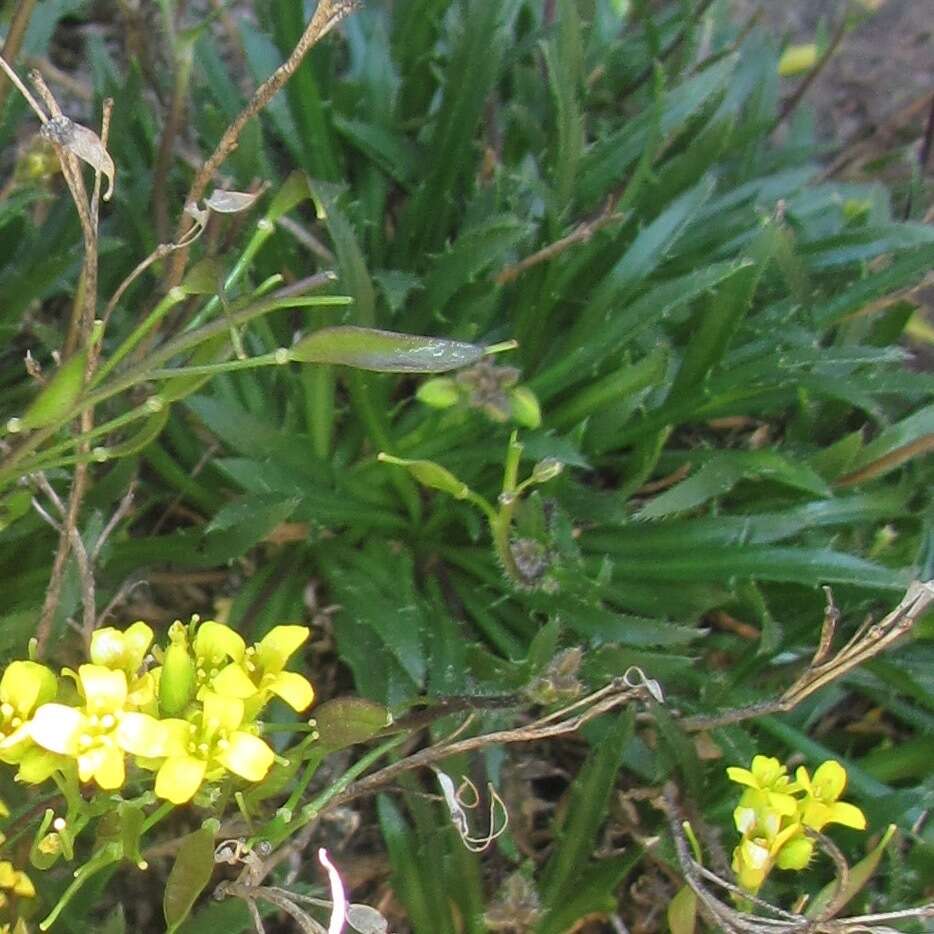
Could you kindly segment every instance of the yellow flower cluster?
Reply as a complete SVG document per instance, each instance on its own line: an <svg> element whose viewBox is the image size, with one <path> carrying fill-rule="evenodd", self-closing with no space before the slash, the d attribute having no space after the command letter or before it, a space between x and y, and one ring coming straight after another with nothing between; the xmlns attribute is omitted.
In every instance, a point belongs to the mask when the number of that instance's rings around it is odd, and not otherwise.
<svg viewBox="0 0 934 934"><path fill-rule="evenodd" d="M866 823L863 813L856 806L838 800L845 789L847 778L845 769L835 760L825 761L812 776L804 766L797 768L794 781L777 759L759 755L754 757L750 769L731 767L727 769L728 778L745 787L739 803L734 812L734 824L743 837L733 853L732 867L742 887L752 893L757 892L774 866L784 869L799 870L807 866L813 853L814 843L805 828L820 832L828 823L837 823L858 829L865 829Z"/></svg>
<svg viewBox="0 0 934 934"><path fill-rule="evenodd" d="M153 646L153 630L141 621L123 631L113 628L98 629L92 636L89 662L75 670L63 669L61 678L36 661L12 661L0 679L0 761L18 766L17 780L38 784L57 771L76 769L80 782L93 782L103 790L116 790L124 785L128 755L140 766L155 773L155 793L175 805L189 801L201 786L231 773L254 783L264 779L276 756L259 734L258 714L275 695L300 712L315 699L311 683L301 675L284 670L287 660L310 636L307 627L288 625L275 627L257 644L248 648L241 636L227 625L194 619L187 627L178 621L170 627L167 647Z"/></svg>

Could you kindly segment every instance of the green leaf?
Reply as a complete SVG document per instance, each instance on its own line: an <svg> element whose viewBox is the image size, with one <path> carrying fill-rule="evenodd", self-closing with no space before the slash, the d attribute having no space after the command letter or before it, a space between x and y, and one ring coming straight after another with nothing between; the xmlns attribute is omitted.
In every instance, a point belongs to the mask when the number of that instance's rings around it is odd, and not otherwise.
<svg viewBox="0 0 934 934"><path fill-rule="evenodd" d="M571 895L577 875L590 859L600 829L607 817L608 802L614 786L624 750L632 738L635 722L634 709L615 715L605 738L591 753L571 787L571 798L564 821L557 834L557 847L545 868L540 886L546 907L553 909Z"/></svg>
<svg viewBox="0 0 934 934"><path fill-rule="evenodd" d="M315 710L314 717L321 744L332 750L336 750L367 741L392 724L393 719L389 711L384 706L360 697L345 697L329 700Z"/></svg>
<svg viewBox="0 0 934 934"><path fill-rule="evenodd" d="M299 498L285 499L278 497L246 496L227 504L218 511L204 530L207 534L229 530L237 526L250 525L270 531L289 518L299 503ZM257 541L264 536L259 534Z"/></svg>
<svg viewBox="0 0 934 934"><path fill-rule="evenodd" d="M190 833L183 838L174 863L167 879L163 902L164 915L168 928L168 934L173 934L187 917L197 899L211 879L214 869L214 836L217 822L212 820L214 827L204 826Z"/></svg>
<svg viewBox="0 0 934 934"><path fill-rule="evenodd" d="M289 349L289 358L296 362L337 364L378 372L415 373L445 372L474 363L484 355L486 349L477 345L456 341L350 326L336 326L316 331L302 339Z"/></svg>
<svg viewBox="0 0 934 934"><path fill-rule="evenodd" d="M685 885L681 887L669 903L666 914L671 934L694 934L697 921L697 896L689 886Z"/></svg>
<svg viewBox="0 0 934 934"><path fill-rule="evenodd" d="M791 582L814 586L828 583L845 584L889 591L901 591L907 586L908 576L854 556L828 549L757 546L719 546L697 554L679 553L664 557L652 554L633 555L615 569L619 578L652 581L728 581L734 578L750 577L754 579Z"/></svg>
<svg viewBox="0 0 934 934"><path fill-rule="evenodd" d="M624 120L622 128L603 137L591 147L582 161L578 181L580 201L585 204L594 203L624 176L630 165L636 161L644 150L654 125L658 120L660 133L666 137L673 133L712 98L725 90L736 66L736 56L728 56L704 70L695 77L668 91L660 119L649 109L636 117Z"/></svg>
<svg viewBox="0 0 934 934"><path fill-rule="evenodd" d="M84 382L84 373L87 360L86 352L76 352L60 366L30 405L19 421L19 430L31 430L52 424L64 418L71 410L81 394Z"/></svg>

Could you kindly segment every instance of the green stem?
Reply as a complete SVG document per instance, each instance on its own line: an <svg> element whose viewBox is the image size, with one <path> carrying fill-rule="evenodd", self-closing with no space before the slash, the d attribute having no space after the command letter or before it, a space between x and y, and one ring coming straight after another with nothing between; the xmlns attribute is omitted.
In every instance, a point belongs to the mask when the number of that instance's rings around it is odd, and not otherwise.
<svg viewBox="0 0 934 934"><path fill-rule="evenodd" d="M170 290L147 317L123 342L100 368L91 383L92 388L100 385L126 355L132 351L145 337L165 316L171 309L186 297L186 293L180 286Z"/></svg>
<svg viewBox="0 0 934 934"><path fill-rule="evenodd" d="M283 354L281 349L260 356L211 364L177 367L150 371L149 379L154 380L170 379L198 375L211 375L227 372L280 364L288 361L287 357L283 360Z"/></svg>
<svg viewBox="0 0 934 934"><path fill-rule="evenodd" d="M256 255L275 230L275 224L267 218L262 218L243 252L224 282L224 291L228 290L240 280L252 262ZM215 295L206 304L192 319L186 328L186 332L199 326L211 317L221 304L220 296Z"/></svg>
<svg viewBox="0 0 934 934"><path fill-rule="evenodd" d="M21 475L21 471L17 469L23 460L84 410L93 407L121 392L149 379L151 372L174 357L227 330L231 323L240 324L279 309L299 307L346 305L352 300L346 296L299 296L283 298L270 298L232 313L229 319L217 319L194 331L184 333L155 349L146 360L142 361L115 378L112 382L86 394L75 403L68 412L52 424L35 432L10 454L0 471L0 487Z"/></svg>
<svg viewBox="0 0 934 934"><path fill-rule="evenodd" d="M354 781L375 763L408 737L408 733L400 733L364 755L326 789L302 807L298 818L287 823L280 817L274 818L252 842L267 840L274 848L317 817L320 813L333 798L341 793ZM306 772L301 781L308 785L319 763L313 759L306 768ZM293 793L288 803L297 803L300 797Z"/></svg>
<svg viewBox="0 0 934 934"><path fill-rule="evenodd" d="M141 831L141 835L146 833L154 826L171 813L175 806L171 801L163 801L155 811L144 820Z"/></svg>
<svg viewBox="0 0 934 934"><path fill-rule="evenodd" d="M62 895L57 903L50 913L39 925L40 930L45 931L52 926L68 903L86 882L93 875L110 865L119 861L122 855L122 846L116 842L107 844L91 857L87 863L75 872L75 878Z"/></svg>

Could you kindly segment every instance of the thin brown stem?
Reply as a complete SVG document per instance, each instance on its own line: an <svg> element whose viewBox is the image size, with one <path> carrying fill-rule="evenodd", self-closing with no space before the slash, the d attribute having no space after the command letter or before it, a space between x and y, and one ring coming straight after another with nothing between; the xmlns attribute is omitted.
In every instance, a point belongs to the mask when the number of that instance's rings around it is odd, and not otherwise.
<svg viewBox="0 0 934 934"><path fill-rule="evenodd" d="M567 235L553 242L524 258L517 263L506 266L494 277L494 281L501 286L513 281L530 268L553 259L574 245L588 242L598 231L611 224L623 221L625 215L615 212L615 201L612 208L607 209L594 219L580 223Z"/></svg>
<svg viewBox="0 0 934 934"><path fill-rule="evenodd" d="M915 581L909 587L904 598L881 622L863 628L833 656L829 657L828 640L834 625L836 607L829 603L822 636L814 657L808 667L780 697L760 703L721 712L716 714L692 716L680 719L681 726L689 732L696 732L743 721L754 717L789 711L815 692L886 649L905 635L934 601L934 582Z"/></svg>
<svg viewBox="0 0 934 934"><path fill-rule="evenodd" d="M8 32L0 53L7 62L14 63L19 54L26 31L36 4L36 0L20 0L13 14ZM2 112L11 86L0 79L0 112ZM13 84L18 84L13 78ZM27 101L29 97L27 93Z"/></svg>
<svg viewBox="0 0 934 934"><path fill-rule="evenodd" d="M186 206L196 204L203 196L215 173L237 146L239 137L247 123L264 109L273 96L285 85L295 72L310 49L322 39L344 18L351 13L357 4L356 0L320 0L310 21L291 54L254 93L247 105L227 128L213 153L203 164L193 180L186 198ZM167 286L172 287L180 282L187 260L188 250L183 248L174 254L168 270ZM194 223L188 214L183 212L176 231L175 240L181 242Z"/></svg>

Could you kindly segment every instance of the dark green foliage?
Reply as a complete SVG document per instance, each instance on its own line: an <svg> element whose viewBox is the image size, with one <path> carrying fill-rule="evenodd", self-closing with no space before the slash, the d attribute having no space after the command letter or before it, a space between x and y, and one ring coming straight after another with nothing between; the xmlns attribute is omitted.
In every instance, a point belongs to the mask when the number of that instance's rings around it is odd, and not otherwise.
<svg viewBox="0 0 934 934"><path fill-rule="evenodd" d="M712 18L698 59L690 4L638 4L624 25L610 0L411 0L367 4L307 59L224 166L242 189L261 176L272 193L225 231L211 263L186 283L190 295L213 294L226 276L225 311L277 273L292 281L332 268L350 306L293 308L245 323L239 336L249 357L291 347L289 359L321 361L179 380L176 405L108 441L129 463L99 470L82 528L87 538L115 509L131 471L142 478L139 513L101 553L97 581L105 603L129 574L222 566L252 552L260 567L233 603L231 621L249 639L303 613L303 585L314 577L331 616L337 650L360 695L402 713L425 694L490 696L522 691L563 649L582 645L581 687L597 688L633 664L661 682L669 706L659 711L657 744L645 744L629 716L597 725L551 849L531 874L540 891L540 934L559 934L588 913L611 910L642 849L595 859L615 782L677 779L712 818L728 823L731 802L722 769L761 753L848 760L852 793L877 829L931 807L928 749L934 722L931 626L909 652L874 662L785 717L715 731L721 758L703 762L668 710L711 712L779 695L815 647L828 583L850 624L892 608L909 580L932 572L931 466L920 455L934 430L933 377L908 367L902 336L913 305L880 306L918 282L934 261L932 227L898 221L883 189L821 181L816 150L766 135L775 118L777 49L755 31L736 46L737 28ZM521 505L512 530L543 562L553 588L517 587L497 559L483 515L375 455L431 462L495 503L511 428L479 405L432 409L414 398L422 377L346 370L366 354L402 371L407 342L343 345L343 324L443 337L446 359L473 363L471 346L518 339L518 350L494 357L496 367L514 366L542 404L542 427L523 432L522 477L546 456L569 466ZM64 198L33 214L43 186L29 183L0 204L1 420L30 411L21 358L26 349L52 370L80 263L80 227ZM439 808L417 796L379 799L378 814L399 897L419 934L483 930L481 858L465 851ZM117 193L102 228L101 288L108 294L157 241L148 212L160 121L136 67L122 75L101 43L89 48L95 94L117 98L111 148L119 169ZM0 502L0 572L4 581L2 650L24 643L45 591L53 536L13 489ZM220 36L207 29L198 41L192 80L191 120L206 151L245 101ZM290 50L303 26L300 2L256 0L257 26L242 26L242 51L254 80L267 76ZM904 747L831 721L817 743L808 732L843 699L885 709L911 737ZM111 321L104 358L153 309L156 275L131 287ZM489 855L503 876L523 862L508 833ZM720 613L759 630L758 644L713 627ZM262 212L276 228L234 273ZM934 862L932 835L925 829L910 857L920 874ZM228 357L226 331L198 358L174 358L189 365ZM168 178L175 212L188 176L180 160ZM208 930L220 909L211 905L180 930ZM76 609L80 593L71 577L57 625ZM884 871L874 908L898 908ZM0 134L7 141L22 108L11 100ZM160 520L179 503L204 522ZM170 318L164 333L179 333L195 305ZM505 761L481 763L495 783L511 766ZM178 924L192 906L188 890L168 920ZM325 245L310 253L294 221ZM660 64L659 52L681 37L684 47ZM821 877L787 886L818 892ZM109 399L101 408L113 419L123 403ZM293 534L269 545L285 522Z"/></svg>

